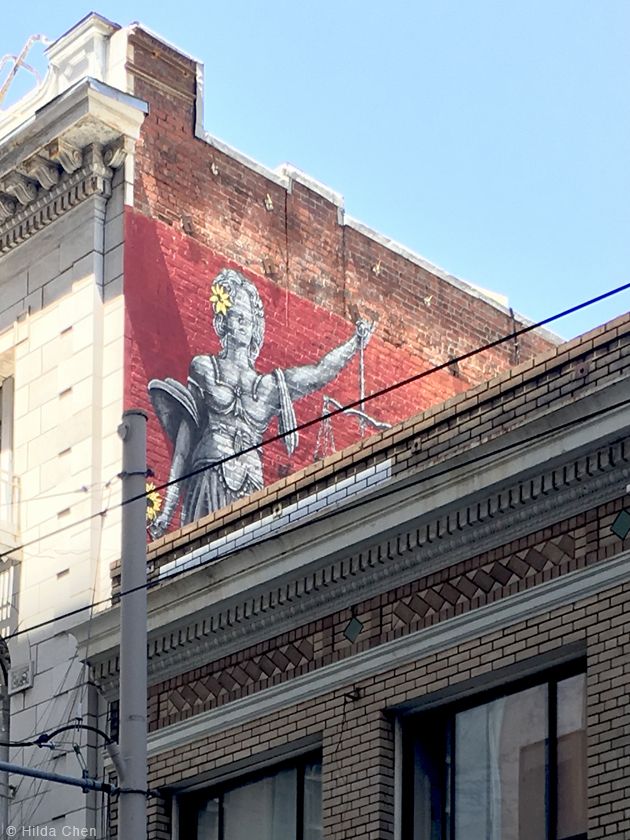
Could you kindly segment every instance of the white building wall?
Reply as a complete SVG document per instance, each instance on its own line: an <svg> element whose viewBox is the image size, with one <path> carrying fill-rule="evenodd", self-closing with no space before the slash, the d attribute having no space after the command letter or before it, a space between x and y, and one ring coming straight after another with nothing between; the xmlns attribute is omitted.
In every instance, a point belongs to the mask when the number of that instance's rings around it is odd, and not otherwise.
<svg viewBox="0 0 630 840"><path fill-rule="evenodd" d="M116 432L123 412L124 310L123 293L124 205L133 201L133 150L147 106L127 93L128 32L92 13L48 49L49 71L43 83L8 111L0 111L0 382L12 377L13 437L9 462L20 484L19 514L6 523L0 513L0 617L2 634L9 639L10 669L11 741L24 741L80 718L86 723L97 722L96 698L91 692L69 628L92 615L88 607L96 601L107 607L111 590L109 565L120 557L121 443ZM10 821L20 833L46 825L49 836L61 836L65 825L73 830L99 827L97 796L73 788L11 774ZM65 733L54 751L31 747L11 748L10 762L80 778L82 765L72 749L77 743L94 776L97 751L85 749L85 732ZM58 617L75 610L71 619Z"/></svg>
<svg viewBox="0 0 630 840"><path fill-rule="evenodd" d="M0 259L0 355L12 364L14 383L13 468L21 487L17 549L5 563L13 576L11 632L25 629L109 597L109 565L120 555L120 441L116 432L123 409L123 360L124 310L122 293L123 215L123 181L121 172L107 205L102 197L91 198ZM86 677L70 636L63 632L65 621L23 633L9 644L14 672L32 666L32 686L11 695L11 740L26 740L82 715L87 723ZM63 824L89 828L93 813L86 809L86 796L80 790L12 775L15 791L10 818L18 825L52 825L62 814ZM32 748L12 751L12 762L78 777L82 771L75 755ZM108 514L83 521L110 507ZM69 738L84 745L83 734Z"/></svg>

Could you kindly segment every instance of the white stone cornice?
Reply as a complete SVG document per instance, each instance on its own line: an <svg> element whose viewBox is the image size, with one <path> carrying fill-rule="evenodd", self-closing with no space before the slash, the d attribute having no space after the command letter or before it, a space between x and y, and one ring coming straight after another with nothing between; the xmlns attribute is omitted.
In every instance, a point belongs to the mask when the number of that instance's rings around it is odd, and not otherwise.
<svg viewBox="0 0 630 840"><path fill-rule="evenodd" d="M5 214L3 220L0 202L0 256L23 242L32 235L48 225L65 213L92 196L100 195L107 199L111 193L112 170L103 164L103 152L101 147L93 145L88 148L90 154L85 154L86 161L82 166L71 174L64 175L56 185L47 190L40 186L34 199L23 206L15 205L13 214Z"/></svg>
<svg viewBox="0 0 630 840"><path fill-rule="evenodd" d="M7 109L0 108L0 144L17 127L81 79L89 77L126 89L127 85L127 75L124 69L127 51L127 33L117 25L92 12L53 43L46 50L49 65L45 80Z"/></svg>
<svg viewBox="0 0 630 840"><path fill-rule="evenodd" d="M137 140L148 106L144 101L90 78L85 78L53 100L0 140L0 178L21 165L25 160L45 149L50 144L60 139L79 149L90 143L97 142L104 145L115 142L122 134Z"/></svg>
<svg viewBox="0 0 630 840"><path fill-rule="evenodd" d="M111 194L112 170L123 165L127 154L131 154L147 109L145 103L93 79L84 79L56 99L50 102L33 117L0 142L0 255L20 244L64 213L93 195L101 195L106 198Z"/></svg>
<svg viewBox="0 0 630 840"><path fill-rule="evenodd" d="M66 173L71 174L81 167L83 160L83 155L82 151L64 140L58 138L46 147L45 151L51 161L58 161Z"/></svg>

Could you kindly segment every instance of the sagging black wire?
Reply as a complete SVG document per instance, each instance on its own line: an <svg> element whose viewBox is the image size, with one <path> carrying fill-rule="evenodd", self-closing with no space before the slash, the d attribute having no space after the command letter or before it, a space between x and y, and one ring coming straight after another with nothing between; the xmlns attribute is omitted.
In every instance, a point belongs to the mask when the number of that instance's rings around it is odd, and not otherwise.
<svg viewBox="0 0 630 840"><path fill-rule="evenodd" d="M51 732L45 732L41 733L31 740L18 741L0 742L0 746L5 747L24 747L33 746L40 747L51 746L50 742L58 735L64 732L72 730L81 730L93 732L101 736L104 740L106 745L115 743L113 739L105 732L101 729L91 725L79 723L63 724Z"/></svg>
<svg viewBox="0 0 630 840"><path fill-rule="evenodd" d="M326 414L326 420L363 405L367 402L382 397L398 389L414 383L432 374L456 365L471 358L480 353L495 348L508 341L515 340L520 336L630 289L630 283L626 283L592 298L539 321L527 325L471 350L440 364L424 370L373 393L334 409ZM251 452L258 451L261 447L282 440L289 435L306 429L321 422L322 418L318 416L299 424L293 428L276 434L258 444L247 447L155 487L150 492L159 492ZM0 561L25 548L106 515L111 508L107 508L68 524L0 553ZM146 492L123 500L113 508L114 510L148 497Z"/></svg>
<svg viewBox="0 0 630 840"><path fill-rule="evenodd" d="M279 538L290 535L307 527L319 524L339 515L351 512L377 500L379 501L410 487L416 487L426 482L449 475L461 466L457 465L440 470L432 471L430 475L424 475L406 482L404 486L399 485L358 500L352 504L344 505L329 511L318 517L308 518L289 528L259 540L246 548L259 547ZM466 462L466 466L482 462L488 458L504 454L512 450L556 434L560 431L578 425L630 404L630 398L570 420L553 428L471 457ZM227 559L243 550L242 545L217 558L212 558L198 563L193 567L178 569L162 577L117 593L117 597L121 598L142 590L154 588L194 569L198 569ZM112 603L110 597L65 613L32 626L15 632L6 636L7 640L52 624L57 621L78 615L88 610ZM190 594L194 594L207 586L205 581L200 588ZM152 615L150 610L147 615Z"/></svg>

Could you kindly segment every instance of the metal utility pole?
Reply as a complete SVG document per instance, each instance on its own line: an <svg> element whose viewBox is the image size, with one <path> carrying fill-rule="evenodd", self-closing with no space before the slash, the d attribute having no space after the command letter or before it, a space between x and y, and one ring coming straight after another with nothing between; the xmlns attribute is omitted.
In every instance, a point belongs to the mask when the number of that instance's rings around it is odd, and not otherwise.
<svg viewBox="0 0 630 840"><path fill-rule="evenodd" d="M146 435L147 415L138 409L125 411L118 431L123 443L122 474L122 526L121 581L120 682L120 736L119 741L125 777L120 780L119 819L119 840L141 840L147 836L147 624L146 511L145 485L147 469L146 460Z"/></svg>

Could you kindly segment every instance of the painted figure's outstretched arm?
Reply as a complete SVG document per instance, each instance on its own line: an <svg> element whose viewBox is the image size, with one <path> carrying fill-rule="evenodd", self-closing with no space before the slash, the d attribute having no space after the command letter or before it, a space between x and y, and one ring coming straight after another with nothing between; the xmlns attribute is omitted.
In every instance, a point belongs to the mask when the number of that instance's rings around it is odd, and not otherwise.
<svg viewBox="0 0 630 840"><path fill-rule="evenodd" d="M284 374L289 393L292 400L298 399L319 389L334 379L343 369L361 346L365 347L369 341L376 325L371 325L364 321L358 321L356 325L356 332L350 339L328 352L316 363L287 369Z"/></svg>
<svg viewBox="0 0 630 840"><path fill-rule="evenodd" d="M181 478L186 474L189 461L188 457L190 452L194 431L192 422L188 417L183 416L178 429L168 481L173 483L167 488L163 507L160 513L149 527L150 534L153 539L157 539L167 530L178 503L181 491Z"/></svg>

